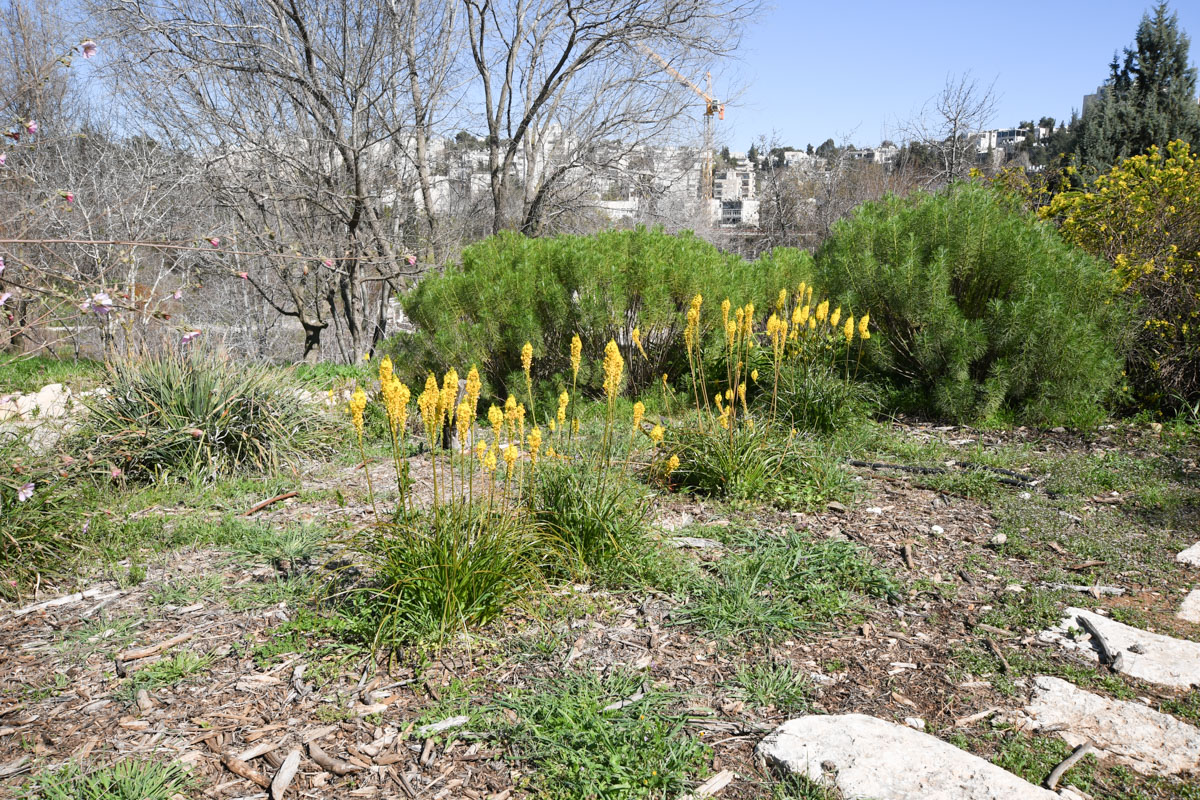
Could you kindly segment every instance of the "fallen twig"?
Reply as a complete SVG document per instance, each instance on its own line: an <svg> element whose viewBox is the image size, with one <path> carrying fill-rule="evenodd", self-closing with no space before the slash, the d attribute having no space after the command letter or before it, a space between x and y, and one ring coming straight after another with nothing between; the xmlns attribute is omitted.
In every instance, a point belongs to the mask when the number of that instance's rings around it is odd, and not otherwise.
<svg viewBox="0 0 1200 800"><path fill-rule="evenodd" d="M101 597L101 589L93 588L81 592L40 602L23 608L13 612L13 617L19 617L45 609L74 603L86 599L92 599ZM117 593L103 596L104 598L113 597Z"/></svg>
<svg viewBox="0 0 1200 800"><path fill-rule="evenodd" d="M271 787L271 781L244 761L228 753L223 753L220 759L222 764L232 773L265 789Z"/></svg>
<svg viewBox="0 0 1200 800"><path fill-rule="evenodd" d="M1095 751L1095 748L1091 742L1087 742L1076 747L1070 755L1054 768L1044 783L1045 787L1052 791L1056 790L1057 786L1063 775L1079 761L1087 755Z"/></svg>
<svg viewBox="0 0 1200 800"><path fill-rule="evenodd" d="M957 719L954 724L954 727L964 727L987 718L1001 711L998 707L992 707L982 711Z"/></svg>
<svg viewBox="0 0 1200 800"><path fill-rule="evenodd" d="M250 516L267 507L277 502L298 496L298 491L289 491L263 501L252 507L243 514L243 516Z"/></svg>
<svg viewBox="0 0 1200 800"><path fill-rule="evenodd" d="M361 770L361 768L329 755L323 751L314 740L308 744L309 755L318 765L337 776L344 776Z"/></svg>
<svg viewBox="0 0 1200 800"><path fill-rule="evenodd" d="M138 649L129 650L119 654L115 657L118 662L126 662L141 659L158 654L177 645L190 640L195 632L188 631L157 644Z"/></svg>

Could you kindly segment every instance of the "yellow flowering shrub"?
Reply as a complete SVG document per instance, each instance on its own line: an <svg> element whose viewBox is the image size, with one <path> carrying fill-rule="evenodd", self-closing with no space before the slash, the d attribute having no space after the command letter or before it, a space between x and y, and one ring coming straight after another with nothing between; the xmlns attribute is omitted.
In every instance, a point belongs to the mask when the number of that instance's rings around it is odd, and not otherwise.
<svg viewBox="0 0 1200 800"><path fill-rule="evenodd" d="M1124 290L1138 301L1141 314L1137 342L1128 365L1140 400L1165 408L1200 399L1200 163L1185 142L1175 140L1163 151L1153 147L1147 154L1131 157L1101 176L1085 190L1059 194L1042 211L1043 216L1058 218L1063 238L1110 262Z"/></svg>

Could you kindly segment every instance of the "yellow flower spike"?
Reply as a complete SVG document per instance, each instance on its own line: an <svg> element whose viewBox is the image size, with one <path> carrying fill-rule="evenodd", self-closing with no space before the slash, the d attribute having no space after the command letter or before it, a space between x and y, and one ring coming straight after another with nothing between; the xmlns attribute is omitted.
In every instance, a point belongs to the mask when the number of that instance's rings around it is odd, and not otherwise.
<svg viewBox="0 0 1200 800"><path fill-rule="evenodd" d="M858 332L861 340L865 340L870 338L868 326L869 324L869 312L865 312L859 320L858 325Z"/></svg>
<svg viewBox="0 0 1200 800"><path fill-rule="evenodd" d="M610 340L605 349L605 355L603 364L604 374L604 389L609 403L614 402L620 388L624 365L624 361L614 340Z"/></svg>
<svg viewBox="0 0 1200 800"><path fill-rule="evenodd" d="M815 316L809 318L809 330L815 330L817 326L817 320Z"/></svg>
<svg viewBox="0 0 1200 800"><path fill-rule="evenodd" d="M736 339L738 330L737 323L731 320L726 323L725 332L727 345L727 349L732 350Z"/></svg>
<svg viewBox="0 0 1200 800"><path fill-rule="evenodd" d="M727 298L722 301L721 307L722 313L722 327L726 329L728 328L731 305L730 300Z"/></svg>
<svg viewBox="0 0 1200 800"><path fill-rule="evenodd" d="M580 422L578 418L572 420L572 434L578 434L580 426Z"/></svg>
<svg viewBox="0 0 1200 800"><path fill-rule="evenodd" d="M511 471L520 456L519 448L515 442L509 442L504 453L504 460L509 471Z"/></svg>
<svg viewBox="0 0 1200 800"><path fill-rule="evenodd" d="M466 399L469 404L471 416L474 416L478 407L478 402L481 391L481 380L477 368L473 365L468 374L465 387Z"/></svg>
<svg viewBox="0 0 1200 800"><path fill-rule="evenodd" d="M498 467L496 450L494 447L487 450L485 457L482 459L484 469L490 473L494 473Z"/></svg>
<svg viewBox="0 0 1200 800"><path fill-rule="evenodd" d="M669 475L678 469L680 465L680 460L677 455L672 455L668 461L667 466L667 474Z"/></svg>
<svg viewBox="0 0 1200 800"><path fill-rule="evenodd" d="M793 309L791 317L792 326L795 327L801 324L802 307L798 305Z"/></svg>
<svg viewBox="0 0 1200 800"><path fill-rule="evenodd" d="M654 446L658 446L663 440L665 432L661 424L656 424L652 429L649 434L651 441Z"/></svg>
<svg viewBox="0 0 1200 800"><path fill-rule="evenodd" d="M786 304L788 294L786 289L780 289L776 303L776 312L782 312Z"/></svg>
<svg viewBox="0 0 1200 800"><path fill-rule="evenodd" d="M645 411L645 406L640 400L633 405L633 425L632 425L634 432L640 429L641 423L644 417Z"/></svg>
<svg viewBox="0 0 1200 800"><path fill-rule="evenodd" d="M505 403L504 410L506 420L507 419L515 419L517 403L515 396L509 395Z"/></svg>
<svg viewBox="0 0 1200 800"><path fill-rule="evenodd" d="M471 425L473 422L473 413L469 406L468 400L464 399L458 406L456 410L455 417L460 446L465 445L468 437Z"/></svg>
<svg viewBox="0 0 1200 800"><path fill-rule="evenodd" d="M531 464L536 466L538 459L539 453L543 440L540 428L534 427L532 431L528 434L527 442L529 450Z"/></svg>
<svg viewBox="0 0 1200 800"><path fill-rule="evenodd" d="M475 445L474 451L477 459L482 461L488 450L488 444L481 439Z"/></svg>
<svg viewBox="0 0 1200 800"><path fill-rule="evenodd" d="M725 393L726 400L732 402L733 398L733 389L727 389Z"/></svg>
<svg viewBox="0 0 1200 800"><path fill-rule="evenodd" d="M497 406L493 403L488 410L488 420L494 429L498 440L504 421L504 412Z"/></svg>
<svg viewBox="0 0 1200 800"><path fill-rule="evenodd" d="M389 383L393 375L393 365L389 357L386 356L379 361L379 375L381 383L381 386Z"/></svg>
<svg viewBox="0 0 1200 800"><path fill-rule="evenodd" d="M852 342L855 330L854 319L853 315L848 315L845 321L844 330L844 336L847 343L848 344Z"/></svg>
<svg viewBox="0 0 1200 800"><path fill-rule="evenodd" d="M579 336L577 334L572 337L570 348L570 362L573 378L576 378L580 367L581 360L582 344Z"/></svg>
<svg viewBox="0 0 1200 800"><path fill-rule="evenodd" d="M643 347L642 341L639 328L635 327L632 332L632 340L637 349L644 359L648 360L648 357Z"/></svg>
<svg viewBox="0 0 1200 800"><path fill-rule="evenodd" d="M808 286L805 301L806 304L811 305L812 298L813 294L813 286Z"/></svg>
<svg viewBox="0 0 1200 800"><path fill-rule="evenodd" d="M557 429L555 419L548 420L548 427L551 433L555 433Z"/></svg>
<svg viewBox="0 0 1200 800"><path fill-rule="evenodd" d="M837 330L841 316L841 308L839 305L830 316L829 320L831 329L832 328Z"/></svg>
<svg viewBox="0 0 1200 800"><path fill-rule="evenodd" d="M458 392L458 375L455 369L451 368L444 376L439 398L439 410L446 418L448 424L453 422L454 405Z"/></svg>
<svg viewBox="0 0 1200 800"><path fill-rule="evenodd" d="M751 379L756 383L758 382L759 374L756 368L751 371Z"/></svg>
<svg viewBox="0 0 1200 800"><path fill-rule="evenodd" d="M558 399L557 421L559 425L563 424L566 418L566 412L569 402L569 394L564 390L560 395Z"/></svg>
<svg viewBox="0 0 1200 800"><path fill-rule="evenodd" d="M352 416L352 420L358 436L361 439L363 435L364 423L364 411L367 404L367 398L365 393L360 386L353 393L349 402L349 409Z"/></svg>
<svg viewBox="0 0 1200 800"><path fill-rule="evenodd" d="M557 454L552 444L547 447L547 452L546 454L548 458L553 459L557 456Z"/></svg>
<svg viewBox="0 0 1200 800"><path fill-rule="evenodd" d="M736 333L740 334L744 329L745 309L742 307L738 307L735 314Z"/></svg>
<svg viewBox="0 0 1200 800"><path fill-rule="evenodd" d="M807 324L810 318L811 310L811 306L806 304L803 308L801 314L799 321L799 325L803 326Z"/></svg>
<svg viewBox="0 0 1200 800"><path fill-rule="evenodd" d="M528 341L522 346L521 355L522 368L527 378L530 376L533 353L532 343Z"/></svg>
<svg viewBox="0 0 1200 800"><path fill-rule="evenodd" d="M797 305L801 305L804 301L805 293L807 284L803 280L799 285L797 292Z"/></svg>

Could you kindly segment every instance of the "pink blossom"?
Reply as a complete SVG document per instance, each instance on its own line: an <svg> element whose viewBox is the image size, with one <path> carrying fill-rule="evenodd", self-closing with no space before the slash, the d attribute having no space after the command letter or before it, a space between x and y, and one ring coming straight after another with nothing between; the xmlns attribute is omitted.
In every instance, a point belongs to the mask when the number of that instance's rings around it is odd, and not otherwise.
<svg viewBox="0 0 1200 800"><path fill-rule="evenodd" d="M3 166L6 162L6 152L4 152L0 151L0 166Z"/></svg>
<svg viewBox="0 0 1200 800"><path fill-rule="evenodd" d="M65 200L69 204L74 202L75 196L72 191L66 191L63 195Z"/></svg>
<svg viewBox="0 0 1200 800"><path fill-rule="evenodd" d="M93 311L100 315L106 314L112 310L112 299L106 292L101 292L95 294L80 306L81 310L85 312L89 312Z"/></svg>
<svg viewBox="0 0 1200 800"><path fill-rule="evenodd" d="M417 262L416 256L410 254L406 259L409 266L415 266Z"/></svg>
<svg viewBox="0 0 1200 800"><path fill-rule="evenodd" d="M238 272L237 275L244 280L248 280L248 273L246 272Z"/></svg>
<svg viewBox="0 0 1200 800"><path fill-rule="evenodd" d="M201 335L202 331L200 330L193 330L184 334L181 338L181 344L186 345Z"/></svg>
<svg viewBox="0 0 1200 800"><path fill-rule="evenodd" d="M178 289L172 294L172 299L177 300L175 301L181 300L182 296L182 289Z"/></svg>
<svg viewBox="0 0 1200 800"><path fill-rule="evenodd" d="M220 239L217 237L212 237L207 240L213 248L218 248L220 245Z"/></svg>
<svg viewBox="0 0 1200 800"><path fill-rule="evenodd" d="M323 265L327 268L333 268L334 264L332 259L327 258L323 260Z"/></svg>
<svg viewBox="0 0 1200 800"><path fill-rule="evenodd" d="M120 478L123 474L121 469L113 465L110 469L110 475L113 480Z"/></svg>
<svg viewBox="0 0 1200 800"><path fill-rule="evenodd" d="M33 134L37 133L38 129L38 124L36 120L30 120L25 123L25 129L29 134Z"/></svg>
<svg viewBox="0 0 1200 800"><path fill-rule="evenodd" d="M98 44L93 40L89 39L84 41L80 45L80 51L83 58L88 59L92 58L98 52Z"/></svg>
<svg viewBox="0 0 1200 800"><path fill-rule="evenodd" d="M17 496L18 502L24 502L28 500L32 497L34 490L34 482L29 482L20 487Z"/></svg>
<svg viewBox="0 0 1200 800"><path fill-rule="evenodd" d="M6 267L5 261L3 257L4 256L0 256L0 274L4 274L3 273Z"/></svg>
<svg viewBox="0 0 1200 800"><path fill-rule="evenodd" d="M0 293L0 306L4 306L7 301L13 295L9 292Z"/></svg>

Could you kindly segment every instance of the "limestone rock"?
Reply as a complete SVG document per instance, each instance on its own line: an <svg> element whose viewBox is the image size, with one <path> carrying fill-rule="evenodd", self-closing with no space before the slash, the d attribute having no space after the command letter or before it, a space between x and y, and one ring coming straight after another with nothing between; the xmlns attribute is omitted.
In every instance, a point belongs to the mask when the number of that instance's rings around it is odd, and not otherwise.
<svg viewBox="0 0 1200 800"><path fill-rule="evenodd" d="M1178 618L1186 621L1200 624L1200 588L1192 591L1185 597L1177 614Z"/></svg>
<svg viewBox="0 0 1200 800"><path fill-rule="evenodd" d="M1186 689L1200 682L1200 643L1178 639L1144 631L1082 608L1068 608L1058 626L1043 632L1038 636L1044 641L1056 642L1065 648L1077 650L1098 661L1098 650L1091 640L1078 641L1066 633L1071 629L1082 629L1078 617L1085 617L1092 622L1105 638L1111 648L1122 653L1119 672L1156 684Z"/></svg>
<svg viewBox="0 0 1200 800"><path fill-rule="evenodd" d="M1031 784L993 764L933 736L911 728L861 714L805 716L784 723L761 742L756 751L771 767L815 781L835 783L846 800L884 799L889 800L1057 800L1059 795Z"/></svg>
<svg viewBox="0 0 1200 800"><path fill-rule="evenodd" d="M1055 731L1072 747L1091 740L1101 757L1109 757L1144 774L1167 775L1200 770L1200 729L1136 702L1114 700L1087 692L1060 678L1041 676L1034 679L1035 693L1025 711L1032 729Z"/></svg>
<svg viewBox="0 0 1200 800"><path fill-rule="evenodd" d="M1177 561L1195 566L1200 567L1200 541L1192 546L1181 552L1176 557Z"/></svg>

